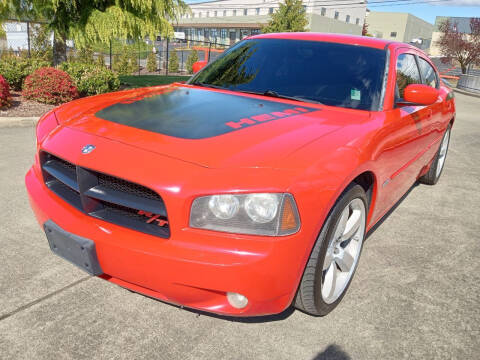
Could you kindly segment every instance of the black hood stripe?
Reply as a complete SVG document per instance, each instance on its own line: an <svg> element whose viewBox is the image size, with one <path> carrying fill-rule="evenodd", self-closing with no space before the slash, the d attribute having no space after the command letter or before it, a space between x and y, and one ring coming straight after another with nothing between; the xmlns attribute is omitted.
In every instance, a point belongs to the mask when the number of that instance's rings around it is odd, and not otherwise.
<svg viewBox="0 0 480 360"><path fill-rule="evenodd" d="M318 108L304 107L297 107L279 102L221 93L209 90L186 88L176 88L162 93L149 94L109 106L97 112L95 116L102 119L129 126L170 136L187 139L202 139L220 135L265 122L309 112L318 111Z"/></svg>

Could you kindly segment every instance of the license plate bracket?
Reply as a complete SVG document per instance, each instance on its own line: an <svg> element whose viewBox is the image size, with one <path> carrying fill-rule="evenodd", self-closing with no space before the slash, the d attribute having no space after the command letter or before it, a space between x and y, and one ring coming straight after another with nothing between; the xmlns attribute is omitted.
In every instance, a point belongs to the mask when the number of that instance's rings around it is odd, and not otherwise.
<svg viewBox="0 0 480 360"><path fill-rule="evenodd" d="M95 245L93 241L65 231L52 221L48 220L43 226L49 243L50 249L57 255L77 266L88 273L97 276L103 274L103 272L98 261Z"/></svg>

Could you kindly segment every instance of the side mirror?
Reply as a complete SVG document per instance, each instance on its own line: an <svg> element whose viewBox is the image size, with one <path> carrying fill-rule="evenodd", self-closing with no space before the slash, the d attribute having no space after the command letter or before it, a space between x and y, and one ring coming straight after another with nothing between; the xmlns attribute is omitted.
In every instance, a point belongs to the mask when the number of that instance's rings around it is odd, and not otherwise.
<svg viewBox="0 0 480 360"><path fill-rule="evenodd" d="M430 105L436 102L438 98L439 94L438 90L427 85L419 84L410 84L405 88L404 93L404 98L405 102L412 104L423 105Z"/></svg>
<svg viewBox="0 0 480 360"><path fill-rule="evenodd" d="M196 61L192 66L193 73L197 73L199 71L207 65L207 61Z"/></svg>

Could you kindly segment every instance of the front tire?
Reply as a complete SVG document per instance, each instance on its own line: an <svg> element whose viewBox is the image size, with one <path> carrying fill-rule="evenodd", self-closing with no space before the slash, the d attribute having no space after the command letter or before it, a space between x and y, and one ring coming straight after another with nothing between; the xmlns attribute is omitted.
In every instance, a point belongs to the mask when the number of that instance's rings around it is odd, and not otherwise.
<svg viewBox="0 0 480 360"><path fill-rule="evenodd" d="M438 181L442 173L444 166L448 150L450 138L451 129L451 125L449 125L446 130L443 137L438 150L434 159L427 173L421 177L420 177L419 181L424 184L431 185L435 185Z"/></svg>
<svg viewBox="0 0 480 360"><path fill-rule="evenodd" d="M338 305L347 291L357 267L364 241L366 225L367 205L367 198L364 190L360 185L352 183L343 193L337 201L324 224L315 244L303 274L295 300L295 307L312 315L325 316Z"/></svg>

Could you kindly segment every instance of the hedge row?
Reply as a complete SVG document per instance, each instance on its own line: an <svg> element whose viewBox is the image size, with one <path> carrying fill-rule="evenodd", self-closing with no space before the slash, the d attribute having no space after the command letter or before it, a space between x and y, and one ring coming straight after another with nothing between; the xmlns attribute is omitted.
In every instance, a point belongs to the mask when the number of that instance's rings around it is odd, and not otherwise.
<svg viewBox="0 0 480 360"><path fill-rule="evenodd" d="M4 56L0 62L0 108L8 106L10 102L9 88L19 91L23 89L23 94L26 98L49 104L57 104L71 100L79 96L95 95L118 90L120 86L120 81L117 74L106 68L98 65L75 62L66 62L60 65L59 70L50 67L47 61L35 58L26 58L14 56Z"/></svg>

